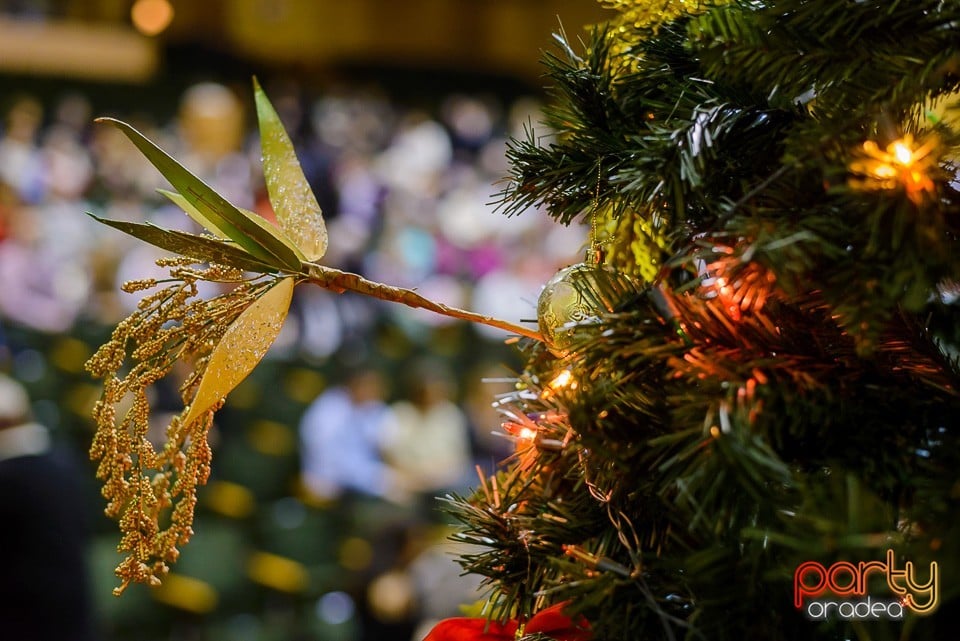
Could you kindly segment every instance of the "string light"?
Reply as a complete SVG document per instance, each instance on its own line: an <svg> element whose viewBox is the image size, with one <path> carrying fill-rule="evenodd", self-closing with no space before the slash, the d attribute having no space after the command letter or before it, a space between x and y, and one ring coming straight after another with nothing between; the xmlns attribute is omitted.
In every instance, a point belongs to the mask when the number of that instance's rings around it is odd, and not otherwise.
<svg viewBox="0 0 960 641"><path fill-rule="evenodd" d="M902 141L898 140L891 145L893 151L893 155L896 161L904 167L908 167L913 161L913 153L907 145Z"/></svg>
<svg viewBox="0 0 960 641"><path fill-rule="evenodd" d="M568 368L560 371L548 385L548 388L554 392L569 388L569 389L573 390L577 388L577 383L572 373Z"/></svg>
<svg viewBox="0 0 960 641"><path fill-rule="evenodd" d="M773 290L773 285L776 281L775 274L756 262L746 262L734 252L733 247L714 247L714 251L724 255L705 265L701 273L708 276L701 281L705 297L719 302L727 317L734 321L739 321L744 313L752 314L762 309Z"/></svg>
<svg viewBox="0 0 960 641"><path fill-rule="evenodd" d="M881 149L877 142L870 140L863 142L859 157L849 164L849 170L856 176L849 180L850 186L856 189L867 190L877 190L903 188L912 201L919 204L925 194L934 192L934 183L931 176L938 168L936 156L932 153L938 146L936 139L932 137L918 147L910 134L892 142L885 149Z"/></svg>
<svg viewBox="0 0 960 641"><path fill-rule="evenodd" d="M563 440L547 437L538 424L530 416L517 420L507 420L500 425L506 432L516 438L519 447L533 444L538 450L557 452L562 451L568 439Z"/></svg>
<svg viewBox="0 0 960 641"><path fill-rule="evenodd" d="M528 427L522 427L519 431L518 437L523 440L531 440L535 439L538 433L537 430L532 429Z"/></svg>

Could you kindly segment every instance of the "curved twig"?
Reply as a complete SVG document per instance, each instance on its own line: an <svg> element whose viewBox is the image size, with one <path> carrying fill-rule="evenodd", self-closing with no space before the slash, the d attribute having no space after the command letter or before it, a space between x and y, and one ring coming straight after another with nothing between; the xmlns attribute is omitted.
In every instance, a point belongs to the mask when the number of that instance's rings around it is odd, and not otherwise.
<svg viewBox="0 0 960 641"><path fill-rule="evenodd" d="M340 293L348 290L383 300L400 303L413 308L422 308L445 316L482 324L504 330L539 341L543 340L542 335L537 331L515 324L488 316L452 307L428 299L412 290L368 280L357 274L313 263L304 262L303 275L311 282L321 287Z"/></svg>

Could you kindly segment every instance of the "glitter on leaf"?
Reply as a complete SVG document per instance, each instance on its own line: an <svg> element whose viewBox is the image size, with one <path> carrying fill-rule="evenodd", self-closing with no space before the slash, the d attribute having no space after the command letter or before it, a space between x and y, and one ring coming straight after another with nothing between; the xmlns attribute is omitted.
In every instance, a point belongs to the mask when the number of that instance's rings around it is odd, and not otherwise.
<svg viewBox="0 0 960 641"><path fill-rule="evenodd" d="M263 171L270 201L280 227L309 261L319 260L326 253L328 238L325 224L319 204L303 173L291 141L278 115L258 83L254 79L254 89L261 141Z"/></svg>
<svg viewBox="0 0 960 641"><path fill-rule="evenodd" d="M256 305L257 323L243 322L248 328L261 324L277 327L285 314L293 281L260 274L249 278L240 269L214 264L201 267L196 259L179 257L157 261L160 266L170 268L170 279L160 282L147 279L128 282L123 289L128 292L145 292L135 311L117 325L110 339L87 361L86 368L93 376L103 380L103 391L92 412L97 428L90 449L91 460L98 461L97 478L103 481L101 493L107 501L105 515L118 519L122 537L117 550L126 556L115 570L122 583L114 592L120 595L132 581L156 586L179 554L178 547L191 539L197 488L205 483L210 473L211 453L207 438L213 419L212 410L190 415L188 408L169 422L162 443L154 443L149 400L153 387L171 375L177 362L193 365L180 386L183 402L197 398L207 371L224 367L217 352L221 345L237 345L234 339L225 340L241 318L255 316L248 311ZM199 299L197 283L202 281L234 286L229 291L209 300ZM206 409L217 410L228 390L220 383ZM265 351L263 337L246 347L254 351Z"/></svg>
<svg viewBox="0 0 960 641"><path fill-rule="evenodd" d="M188 424L195 420L221 400L255 368L279 334L290 307L294 285L294 277L288 277L279 281L249 306L230 326L211 355L204 374L184 422Z"/></svg>

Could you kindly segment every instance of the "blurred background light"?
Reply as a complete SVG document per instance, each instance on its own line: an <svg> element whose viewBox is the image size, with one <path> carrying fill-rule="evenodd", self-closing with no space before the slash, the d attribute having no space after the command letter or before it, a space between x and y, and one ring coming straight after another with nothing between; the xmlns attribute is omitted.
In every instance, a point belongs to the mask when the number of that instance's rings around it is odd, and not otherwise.
<svg viewBox="0 0 960 641"><path fill-rule="evenodd" d="M324 594L317 601L315 610L318 618L327 623L333 625L337 625L345 623L353 617L355 612L355 604L353 600L346 592L340 591L335 591Z"/></svg>
<svg viewBox="0 0 960 641"><path fill-rule="evenodd" d="M168 28L173 20L174 16L174 9L168 0L136 0L131 9L131 22L138 31L147 36L156 36Z"/></svg>
<svg viewBox="0 0 960 641"><path fill-rule="evenodd" d="M593 0L0 0L0 369L28 387L34 416L78 466L77 484L87 497L90 595L101 641L185 641L226 638L244 641L419 641L414 625L457 613L482 597L476 579L463 576L451 554L447 519L434 499L446 490L396 492L389 500L317 493L305 481L300 421L311 403L361 365L377 368L386 380L379 402L391 404L408 400L416 359L431 355L449 370L449 399L464 416L469 461L451 491L462 492L477 481L473 463L487 471L510 453L508 440L491 436L501 422L490 402L510 384L518 355L501 333L317 288L299 288L285 334L252 375L232 393L211 434L214 459L210 481L199 495L194 533L161 590L135 586L116 599L117 525L102 515L104 505L87 454L92 433L90 411L101 390L82 365L138 300L119 292L120 282L152 275L159 252L89 220L83 212L186 229L191 221L155 193L164 181L118 131L92 122L99 115L128 121L238 205L272 216L263 186L249 78L256 74L282 117L327 219L331 242L323 263L505 319L534 318L538 289L559 267L582 256L582 229L557 226L536 209L508 220L491 206L506 171L506 139L533 125L539 137L551 133L539 122L543 93L541 54L561 27L572 33L605 15ZM183 407L176 373L149 390L155 420L148 438L161 441L169 418ZM439 462L448 452L426 441L421 449ZM25 583L43 594L42 579L27 576Z"/></svg>

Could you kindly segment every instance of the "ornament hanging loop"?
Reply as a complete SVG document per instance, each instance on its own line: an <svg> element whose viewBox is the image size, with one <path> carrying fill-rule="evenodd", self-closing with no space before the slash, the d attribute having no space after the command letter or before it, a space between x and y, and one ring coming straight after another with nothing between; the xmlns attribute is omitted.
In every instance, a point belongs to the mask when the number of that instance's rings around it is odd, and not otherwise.
<svg viewBox="0 0 960 641"><path fill-rule="evenodd" d="M592 265L599 265L603 263L605 259L604 251L599 240L598 225L598 218L600 194L600 187L602 171L602 163L600 157L597 160L597 174L593 206L590 215L590 221L591 227L589 241L589 246L585 258L585 262Z"/></svg>

